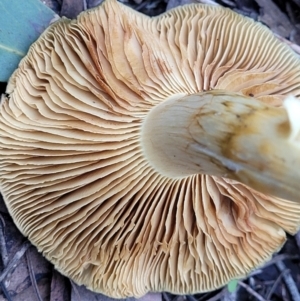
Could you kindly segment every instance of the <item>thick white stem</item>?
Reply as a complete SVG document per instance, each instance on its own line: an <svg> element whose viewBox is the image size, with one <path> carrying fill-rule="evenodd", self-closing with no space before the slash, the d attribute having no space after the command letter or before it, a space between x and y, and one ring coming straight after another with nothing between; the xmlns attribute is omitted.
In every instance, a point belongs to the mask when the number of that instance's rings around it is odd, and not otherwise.
<svg viewBox="0 0 300 301"><path fill-rule="evenodd" d="M230 178L241 182L261 192L300 202L299 184L300 180L300 138L297 132L300 128L300 101L293 99L288 101L283 108L271 107L253 98L230 92L217 90L183 97L179 96L167 100L154 108L148 115L144 122L142 132L142 144L144 152L149 161L156 170L167 177L178 178L201 173Z"/></svg>

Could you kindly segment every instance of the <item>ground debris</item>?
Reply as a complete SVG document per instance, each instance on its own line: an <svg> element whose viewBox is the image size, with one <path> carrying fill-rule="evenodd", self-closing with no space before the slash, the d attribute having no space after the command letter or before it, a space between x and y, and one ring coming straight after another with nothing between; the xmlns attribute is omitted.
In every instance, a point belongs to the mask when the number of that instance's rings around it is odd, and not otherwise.
<svg viewBox="0 0 300 301"><path fill-rule="evenodd" d="M6 208L1 198L0 205L0 219L1 223L0 232L1 238L0 243L1 257L0 280L0 301L4 300L23 301L40 301L37 296L34 284L38 290L42 301L49 300L50 291L51 269L51 264L46 261L41 254L37 252L36 248L31 245L21 234L15 226L10 216L6 212ZM27 260L30 255L30 268ZM32 274L30 278L30 270L31 268ZM31 283L34 279L35 284Z"/></svg>
<svg viewBox="0 0 300 301"><path fill-rule="evenodd" d="M1 199L0 207L0 301L114 301L116 300L99 294L93 293L83 287L78 286L56 271L53 267L36 249L27 242L14 225ZM229 293L227 287L209 293L186 296L173 295L169 293L157 294L149 294L140 301L240 301L263 300L279 301L284 300L295 300L291 289L299 292L300 286L300 260L298 254L300 254L300 234L296 234L296 239L291 236L279 255L275 255L273 259L265 266L252 273L247 279L240 280L236 292ZM203 3L228 7L239 13L260 21L270 28L277 35L280 40L290 46L296 52L300 55L300 0L157 0L119 0L125 4L143 13L153 16L158 15L168 9L188 3ZM83 10L92 8L100 4L103 0L40 0L61 16L66 16L73 19ZM0 94L5 92L5 88L2 83ZM130 298L125 301L133 301L135 298ZM289 282L284 281L289 275Z"/></svg>

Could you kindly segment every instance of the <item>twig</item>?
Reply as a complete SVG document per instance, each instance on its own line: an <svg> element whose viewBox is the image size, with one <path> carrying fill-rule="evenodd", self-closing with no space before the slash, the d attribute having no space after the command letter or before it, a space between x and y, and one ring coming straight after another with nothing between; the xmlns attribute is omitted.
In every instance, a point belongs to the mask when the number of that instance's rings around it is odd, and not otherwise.
<svg viewBox="0 0 300 301"><path fill-rule="evenodd" d="M218 3L212 0L197 0L198 3L200 3L212 5L220 6Z"/></svg>
<svg viewBox="0 0 300 301"><path fill-rule="evenodd" d="M236 7L236 3L230 0L221 0L223 3L231 7L231 8L234 7L235 8Z"/></svg>
<svg viewBox="0 0 300 301"><path fill-rule="evenodd" d="M300 231L298 231L294 237L295 237L296 243L298 247L298 248L300 252Z"/></svg>
<svg viewBox="0 0 300 301"><path fill-rule="evenodd" d="M257 269L253 271L249 274L248 273L248 277L253 277L261 274L262 272L263 274L263 270L264 266L259 269Z"/></svg>
<svg viewBox="0 0 300 301"><path fill-rule="evenodd" d="M292 277L289 272L284 274L283 273L283 278L289 292L291 296L293 301L300 301L300 295L296 285ZM280 261L276 263L276 266L280 272L284 272L287 269L285 265L282 261Z"/></svg>
<svg viewBox="0 0 300 301"><path fill-rule="evenodd" d="M4 269L8 264L9 259L7 250L6 246L5 235L5 221L1 214L0 215L0 249L3 266ZM0 286L3 294L7 300L8 301L12 301L12 300L8 291L6 287L4 282L0 282Z"/></svg>
<svg viewBox="0 0 300 301"><path fill-rule="evenodd" d="M84 11L87 10L87 1L86 0L82 0L83 2L83 9Z"/></svg>
<svg viewBox="0 0 300 301"><path fill-rule="evenodd" d="M279 254L281 255L277 255L270 260L262 267L260 268L263 269L269 266L277 263L278 262L289 259L290 260L300 259L298 255L293 255Z"/></svg>
<svg viewBox="0 0 300 301"><path fill-rule="evenodd" d="M150 0L147 0L142 2L133 8L136 10L139 11L146 7L150 2Z"/></svg>
<svg viewBox="0 0 300 301"><path fill-rule="evenodd" d="M6 267L8 263L8 254L6 246L5 235L5 222L1 214L0 215L0 248L1 256L4 268L5 267Z"/></svg>
<svg viewBox="0 0 300 301"><path fill-rule="evenodd" d="M5 282L1 282L0 284L1 288L3 294L7 300L8 301L13 301L10 296L8 291L4 283Z"/></svg>
<svg viewBox="0 0 300 301"><path fill-rule="evenodd" d="M186 295L186 299L189 301L197 301L197 299L192 295Z"/></svg>
<svg viewBox="0 0 300 301"><path fill-rule="evenodd" d="M238 300L239 296L238 295L238 288L233 292L232 293L226 292L228 293L224 295L220 300L223 301L234 301Z"/></svg>
<svg viewBox="0 0 300 301"><path fill-rule="evenodd" d="M281 272L279 276L278 276L276 280L272 286L266 297L268 299L270 299L272 296L274 292L281 280L283 276L288 270L284 270L286 271Z"/></svg>
<svg viewBox="0 0 300 301"><path fill-rule="evenodd" d="M243 282L242 281L238 281L239 285L246 289L248 293L249 293L257 299L257 300L262 301L268 301L259 294L256 292L249 286Z"/></svg>
<svg viewBox="0 0 300 301"><path fill-rule="evenodd" d="M214 296L207 300L208 301L217 301L221 299L224 295L228 293L227 287L224 288L224 289Z"/></svg>
<svg viewBox="0 0 300 301"><path fill-rule="evenodd" d="M248 279L249 287L252 287L250 288L255 289L256 284L255 283L255 279L254 278L250 276Z"/></svg>
<svg viewBox="0 0 300 301"><path fill-rule="evenodd" d="M282 285L281 288L281 296L283 301L291 301L290 296L287 290L286 286Z"/></svg>
<svg viewBox="0 0 300 301"><path fill-rule="evenodd" d="M165 301L171 301L171 300L168 295L167 293L163 292L162 295Z"/></svg>
<svg viewBox="0 0 300 301"><path fill-rule="evenodd" d="M22 257L27 250L31 245L28 240L27 242L24 242L20 249L16 252L12 259L8 264L0 275L0 282L2 282L8 274L15 266L17 263Z"/></svg>
<svg viewBox="0 0 300 301"><path fill-rule="evenodd" d="M43 301L38 288L36 280L34 273L34 272L31 261L30 252L30 247L26 253L26 256L28 268L31 281L32 285L37 296L39 301Z"/></svg>

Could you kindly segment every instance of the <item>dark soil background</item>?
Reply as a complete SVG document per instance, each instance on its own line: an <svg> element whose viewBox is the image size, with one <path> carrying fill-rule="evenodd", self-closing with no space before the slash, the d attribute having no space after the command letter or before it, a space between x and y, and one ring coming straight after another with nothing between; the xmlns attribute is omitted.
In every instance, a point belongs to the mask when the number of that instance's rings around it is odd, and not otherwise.
<svg viewBox="0 0 300 301"><path fill-rule="evenodd" d="M17 230L8 214L2 199L0 197L0 300L15 301L110 301L115 300L105 296L87 291L85 288L78 286L58 273ZM264 266L256 270L245 279L237 282L237 286L234 292L229 292L227 287L210 293L193 295L178 296L167 293L150 293L139 300L144 301L248 301L255 300L264 301L268 300L277 301L300 301L300 232L294 237L288 237L288 241L280 252L274 255L273 259ZM152 16L158 15L171 8L192 2L211 4L219 4L263 23L271 29L283 43L287 43L296 53L300 54L300 0L200 0L196 1L188 0L120 0L125 4L140 12ZM59 15L74 18L82 11L101 4L102 0L40 0ZM5 92L6 83L0 83L0 94ZM133 297L127 301L135 301Z"/></svg>

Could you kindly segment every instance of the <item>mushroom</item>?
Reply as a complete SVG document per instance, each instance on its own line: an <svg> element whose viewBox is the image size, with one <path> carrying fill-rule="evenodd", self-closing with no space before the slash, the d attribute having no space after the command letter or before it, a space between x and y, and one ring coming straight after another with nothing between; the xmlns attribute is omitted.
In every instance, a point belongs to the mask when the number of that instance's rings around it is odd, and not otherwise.
<svg viewBox="0 0 300 301"><path fill-rule="evenodd" d="M92 290L114 297L141 296L149 291L167 291L179 294L188 294L213 290L233 279L242 277L268 260L285 243L286 231L292 234L298 230L300 222L300 206L297 183L300 179L299 130L300 60L293 52L275 38L265 26L220 7L195 4L177 8L154 18L149 18L113 0L108 0L99 7L83 13L74 21L63 19L54 24L35 42L10 79L6 95L2 96L0 112L0 188L9 211L19 229L60 272Z"/></svg>

